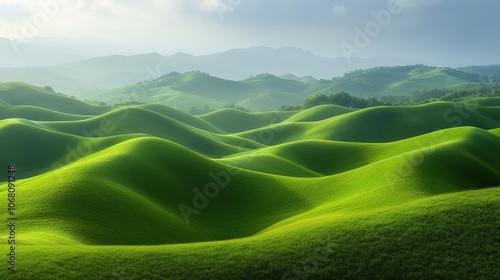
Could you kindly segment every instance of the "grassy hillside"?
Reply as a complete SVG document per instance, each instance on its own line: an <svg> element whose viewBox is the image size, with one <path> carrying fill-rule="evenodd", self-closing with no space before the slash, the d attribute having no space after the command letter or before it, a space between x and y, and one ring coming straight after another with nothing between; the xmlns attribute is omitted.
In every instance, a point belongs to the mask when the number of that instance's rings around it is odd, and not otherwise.
<svg viewBox="0 0 500 280"><path fill-rule="evenodd" d="M295 113L291 112L276 112L254 113L250 113L235 109L223 109L200 116L200 118L208 122L222 130L231 133L244 131L280 123Z"/></svg>
<svg viewBox="0 0 500 280"><path fill-rule="evenodd" d="M452 89L470 83L475 83L480 82L479 76L447 68L438 68L419 65L413 66L391 67L380 67L364 70L357 70L346 74L341 78L334 78L330 83L318 83L310 87L306 92L311 94L317 92L332 93L340 91L345 91L357 96L373 96L378 97L386 95L400 96L401 95L407 95L415 91L421 91L430 90L436 88L448 88Z"/></svg>
<svg viewBox="0 0 500 280"><path fill-rule="evenodd" d="M326 119L347 113L355 111L355 109L334 105L321 105L298 112L288 119L289 122L309 122L322 120Z"/></svg>
<svg viewBox="0 0 500 280"><path fill-rule="evenodd" d="M499 137L477 128L458 128L444 131L447 142L437 139L436 144L416 149L402 143L394 147L377 147L389 154L383 158L368 158L362 155L340 156L331 165L348 170L337 170L338 175L306 180L297 178L273 176L239 169L235 170L204 158L176 144L155 138L141 138L130 140L92 154L65 167L23 182L18 194L26 199L19 203L19 215L24 217L25 231L34 233L39 231L55 235L64 233L64 240L73 240L81 244L120 245L162 244L226 239L250 236L260 232L289 231L306 226L309 220L328 215L352 215L395 206L424 197L445 193L496 186L500 183L499 159L495 155L500 149ZM193 196L192 188L200 188L215 180L220 180L220 192L202 213L190 219L192 226L186 224L177 208L180 203L189 203ZM429 154L411 177L395 181L396 186L391 186L385 174L376 170L396 170L404 158L420 152L428 148ZM311 162L312 154L296 154L294 159L292 150L305 151L296 147L289 147L277 152L300 165L321 170L321 163L328 163L329 155ZM127 215L120 219L111 213L129 212L125 209L144 209L132 216ZM43 217L51 217L53 222L38 224ZM56 206L42 210L43 206L49 201ZM312 146L324 150L336 151L317 144ZM390 197L393 187L398 188L398 195ZM211 173L220 174L221 170L228 175L212 177ZM144 231L148 224L161 226ZM357 157L366 161L353 163ZM350 166L346 166L346 159L352 162ZM432 134L424 137L432 140ZM200 174L195 178L189 174ZM66 187L70 181L72 188ZM97 213L108 213L101 216Z"/></svg>
<svg viewBox="0 0 500 280"><path fill-rule="evenodd" d="M500 78L500 65L489 65L485 66L472 66L459 68L459 70L467 73L476 74L483 76L486 80L493 79L497 78L496 79Z"/></svg>
<svg viewBox="0 0 500 280"><path fill-rule="evenodd" d="M262 74L240 81L225 80L199 72L188 72L183 74L174 72L152 80L114 89L104 91L86 96L86 100L103 101L110 103L115 103L133 100L148 103L156 103L186 109L193 107L202 107L207 105L213 109L221 108L225 103L232 103L254 111L274 111L282 105L299 105L309 96L316 93L328 94L343 91L349 92L355 96L362 97L374 96L379 97L387 95L398 96L405 96L417 91L427 91L439 88L450 90L456 89L466 85L477 84L484 81L480 75L447 68L439 68L420 65L396 67L380 67L364 70L357 70L346 74L342 77L329 80L316 80L310 77L300 78L293 75L285 75L278 77L268 74Z"/></svg>
<svg viewBox="0 0 500 280"><path fill-rule="evenodd" d="M28 105L35 106L64 113L84 115L97 114L104 112L107 108L91 105L75 99L70 98L50 92L44 90L24 83L0 83L0 99L3 104L12 106L21 105Z"/></svg>
<svg viewBox="0 0 500 280"><path fill-rule="evenodd" d="M198 128L210 132L219 133L223 132L221 130L209 123L199 118L180 110L171 107L158 105L159 104L146 104L138 107L143 108L163 115L170 118L174 119L180 122L196 128Z"/></svg>
<svg viewBox="0 0 500 280"><path fill-rule="evenodd" d="M80 120L85 119L91 117L89 116L63 113L39 107L26 105L10 106L6 105L5 107L0 107L0 119L19 118L40 121L63 121Z"/></svg>
<svg viewBox="0 0 500 280"><path fill-rule="evenodd" d="M37 123L28 121L21 119L9 119L0 121L0 135L2 135L0 141L2 157L0 161L3 165L7 165L13 162L23 167L23 172L18 174L18 178L27 178L53 170L66 165L72 162L102 149L119 143L125 140L137 136L131 135L122 135L114 137L107 137L95 139L62 133L57 131L50 130L46 127ZM1 181L6 180L3 177Z"/></svg>
<svg viewBox="0 0 500 280"><path fill-rule="evenodd" d="M195 117L176 109L156 104L145 104L126 107L94 106L23 84L2 84L0 116L0 167L16 163L16 215L19 219L16 235L16 274L2 271L0 279L346 279L440 278L493 279L500 277L497 263L500 199L500 109L495 98L478 99L473 102L437 102L411 107L380 107L356 110L332 105L317 106L303 111L249 113L233 109L225 109ZM7 173L0 180L0 196L8 197ZM169 83L179 86L184 82L185 75L171 75ZM9 231L3 230L0 237L8 241ZM6 254L11 250L4 243L0 248ZM10 213L1 211L0 218L6 220ZM424 68L413 75L428 75ZM195 74L192 79L208 77Z"/></svg>
<svg viewBox="0 0 500 280"><path fill-rule="evenodd" d="M236 102L249 95L245 94L252 89L241 83L233 81L221 79L197 72L189 72L182 76L182 78L176 83L171 86L175 90L183 92L187 92L210 100L229 103L232 102Z"/></svg>
<svg viewBox="0 0 500 280"><path fill-rule="evenodd" d="M437 130L459 126L473 126L485 129L492 129L500 126L500 114L498 107L480 106L467 106L449 102L436 102L429 104L411 107L376 107L364 109L308 124L304 123L289 122L280 124L273 128L261 128L243 132L237 135L250 139L259 139L259 135L273 135L272 139L265 144L272 145L307 139L318 139L357 142L364 142L377 143L395 141L428 133ZM279 133L273 133L277 130L283 131Z"/></svg>
<svg viewBox="0 0 500 280"><path fill-rule="evenodd" d="M173 141L191 149L209 156L218 157L237 152L243 150L238 146L244 144L248 145L253 141L231 135L219 135L190 126L158 113L139 108L122 108L110 112L87 120L68 122L41 122L41 124L54 130L66 133L90 137L110 136L132 134L138 134L149 135ZM259 145L255 143L251 145Z"/></svg>

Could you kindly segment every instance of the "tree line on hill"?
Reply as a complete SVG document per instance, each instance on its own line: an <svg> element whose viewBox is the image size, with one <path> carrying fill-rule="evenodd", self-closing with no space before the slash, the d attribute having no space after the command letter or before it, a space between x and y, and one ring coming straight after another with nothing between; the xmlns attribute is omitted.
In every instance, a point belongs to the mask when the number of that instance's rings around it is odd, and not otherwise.
<svg viewBox="0 0 500 280"><path fill-rule="evenodd" d="M408 106L421 104L438 101L461 101L481 97L500 97L500 82L492 81L490 83L470 84L454 89L438 88L427 91L417 91L405 96L384 96L380 98L370 97L356 97L344 91L328 94L320 93L314 94L307 98L301 106L292 106L282 105L279 109L285 111L289 111L309 108L320 105L330 104L359 109L377 106L390 106L394 105L401 106Z"/></svg>

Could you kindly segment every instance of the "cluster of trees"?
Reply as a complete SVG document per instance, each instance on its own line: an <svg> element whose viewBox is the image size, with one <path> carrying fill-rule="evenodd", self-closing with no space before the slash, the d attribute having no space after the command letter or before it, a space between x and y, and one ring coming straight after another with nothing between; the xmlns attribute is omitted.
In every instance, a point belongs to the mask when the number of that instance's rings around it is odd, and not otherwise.
<svg viewBox="0 0 500 280"><path fill-rule="evenodd" d="M239 110L248 112L249 110L243 107L244 106L236 105L236 107L234 103L227 103L221 108L230 108Z"/></svg>
<svg viewBox="0 0 500 280"><path fill-rule="evenodd" d="M351 79L351 80L359 78L365 78L368 76L376 77L380 76L384 76L405 73L410 72L418 68L423 67L428 67L422 64L416 64L418 65L400 66L396 66L392 67L386 66L381 66L368 69L361 69L352 71L344 74L343 79ZM333 78L334 80L343 78ZM438 68L436 67L429 67L430 68Z"/></svg>
<svg viewBox="0 0 500 280"><path fill-rule="evenodd" d="M63 94L59 92L57 92L50 86L45 86L43 87L36 87L38 88L46 91L47 92L54 94L75 99L77 99L76 96L72 95L70 96Z"/></svg>
<svg viewBox="0 0 500 280"><path fill-rule="evenodd" d="M406 96L384 96L379 99L385 103L389 103L395 105L412 105L432 102L435 101L459 101L467 99L482 97L500 97L500 82L491 79L489 83L472 84L468 84L455 89L438 88L427 91L418 91Z"/></svg>
<svg viewBox="0 0 500 280"><path fill-rule="evenodd" d="M212 109L207 105L204 106L199 108L194 106L190 107L186 112L193 115L200 115L212 112L213 111L215 111Z"/></svg>
<svg viewBox="0 0 500 280"><path fill-rule="evenodd" d="M387 105L391 105L379 100L374 97L369 97L359 98L352 95L344 91L339 92L328 95L321 93L312 95L305 100L302 106L304 109L320 105L327 104L333 104L352 108L356 108L360 109L369 107Z"/></svg>
<svg viewBox="0 0 500 280"><path fill-rule="evenodd" d="M280 111L295 111L303 109L301 105L294 106L290 105L282 105L277 109Z"/></svg>
<svg viewBox="0 0 500 280"><path fill-rule="evenodd" d="M144 104L146 103L142 102L131 100L132 101L128 101L119 103L115 103L114 106L121 106L138 105ZM104 102L102 102L98 105L108 105Z"/></svg>
<svg viewBox="0 0 500 280"><path fill-rule="evenodd" d="M374 97L356 97L344 91L339 92L326 95L322 93L315 94L307 98L304 102L302 106L292 106L282 105L279 109L285 111L304 109L325 104L333 104L347 107L361 109L376 106L385 106L398 105L403 106L420 104L438 101L461 101L474 98L485 97L500 97L500 83L492 79L489 83L473 84L469 84L452 90L443 88L426 91L413 92L412 94L405 96L384 96L378 99Z"/></svg>

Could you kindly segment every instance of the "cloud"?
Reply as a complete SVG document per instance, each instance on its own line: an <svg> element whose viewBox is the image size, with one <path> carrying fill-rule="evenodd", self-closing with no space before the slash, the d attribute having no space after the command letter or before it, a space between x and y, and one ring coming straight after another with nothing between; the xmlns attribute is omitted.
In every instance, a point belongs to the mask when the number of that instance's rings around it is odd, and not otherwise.
<svg viewBox="0 0 500 280"><path fill-rule="evenodd" d="M200 7L201 7L201 9L206 11L209 12L216 12L223 9L226 9L233 12L234 8L227 4L226 4L224 0L203 0Z"/></svg>
<svg viewBox="0 0 500 280"><path fill-rule="evenodd" d="M31 15L30 11L23 6L17 3L7 3L5 4L0 4L0 18L10 22L15 22L21 19L30 15Z"/></svg>
<svg viewBox="0 0 500 280"><path fill-rule="evenodd" d="M343 15L347 13L347 8L345 6L337 4L335 4L332 10L334 14Z"/></svg>
<svg viewBox="0 0 500 280"><path fill-rule="evenodd" d="M444 59L452 52L463 57L491 57L490 63L499 63L500 39L495 36L495 26L500 26L500 18L494 14L500 9L500 0L470 1L466 0L297 0L143 0L74 0L60 6L60 11L50 18L50 23L39 28L39 37L63 37L106 42L121 43L133 53L157 51L166 54L180 51L196 54L205 54L229 49L260 45L276 47L293 46L307 48L316 53L329 57L342 56L337 46L343 41L351 42L356 34L354 28L364 29L367 23L375 20L372 13L386 10L390 2L394 1L404 7L401 13L392 15L390 24L381 31L382 37L370 38L373 42L364 54L371 55L434 58ZM14 33L21 36L27 21L33 21L33 15L44 12L40 3L63 0L0 0L0 37L8 37Z"/></svg>
<svg viewBox="0 0 500 280"><path fill-rule="evenodd" d="M111 14L111 4L109 0L79 0L77 3L77 9L81 11L90 12L103 15L107 15Z"/></svg>
<svg viewBox="0 0 500 280"><path fill-rule="evenodd" d="M235 7L241 4L243 0L202 0L200 7L202 11L211 13L216 12L219 17L222 21L224 19L224 15L227 13L232 13L235 9Z"/></svg>

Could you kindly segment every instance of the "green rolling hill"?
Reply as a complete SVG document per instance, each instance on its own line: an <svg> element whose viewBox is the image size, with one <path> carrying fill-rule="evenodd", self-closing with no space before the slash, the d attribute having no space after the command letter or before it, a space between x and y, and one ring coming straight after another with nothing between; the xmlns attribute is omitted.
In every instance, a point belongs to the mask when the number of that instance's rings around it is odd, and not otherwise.
<svg viewBox="0 0 500 280"><path fill-rule="evenodd" d="M326 119L347 113L355 111L355 109L334 105L320 105L299 112L290 117L287 121L302 122L309 122L322 120Z"/></svg>
<svg viewBox="0 0 500 280"><path fill-rule="evenodd" d="M239 133L238 135L251 139L263 139L262 135L273 135L273 137L264 138L266 144L279 144L306 139L318 139L357 142L386 142L395 141L428 133L433 131L462 125L479 127L485 129L492 129L500 126L500 115L497 107L479 107L447 102L437 102L429 104L411 107L374 107L356 111L316 122L312 125L308 123L286 122L271 128L265 127ZM321 112L321 108L314 107L309 110ZM283 131L285 133L272 133L276 130Z"/></svg>
<svg viewBox="0 0 500 280"><path fill-rule="evenodd" d="M266 126L280 123L287 119L287 118L295 113L291 112L276 112L250 113L235 109L223 109L200 116L200 118L224 131L231 133L240 132Z"/></svg>
<svg viewBox="0 0 500 280"><path fill-rule="evenodd" d="M57 94L23 83L0 83L0 99L4 105L16 106L17 105L26 105L35 106L64 113L84 115L98 114L104 112L107 108L91 105L75 99L68 98L64 96Z"/></svg>
<svg viewBox="0 0 500 280"><path fill-rule="evenodd" d="M428 278L496 279L500 272L497 264L500 198L500 98L481 98L474 102L439 102L407 107L379 107L357 110L331 105L319 106L300 111L250 113L227 108L197 117L157 103L123 107L95 106L24 84L0 84L0 166L17 164L16 209L18 220L16 275L1 271L1 279L234 279ZM6 173L0 180L0 196L7 198L8 186ZM183 86L185 75L173 75L170 82ZM9 212L0 211L0 218L7 220ZM8 241L8 231L2 230L0 236ZM2 252L9 252L8 244L2 244Z"/></svg>
<svg viewBox="0 0 500 280"><path fill-rule="evenodd" d="M476 74L471 74L448 68L438 68L419 65L413 66L389 67L380 67L364 70L357 70L346 74L340 78L335 78L330 82L316 83L305 92L309 93L322 92L329 93L341 91L345 91L357 96L374 96L378 97L386 95L391 95L396 96L409 94L415 91L420 91L431 90L435 88L448 88L452 89L459 86L471 83L477 83L481 81L480 76Z"/></svg>
<svg viewBox="0 0 500 280"><path fill-rule="evenodd" d="M0 119L17 118L40 121L59 121L82 120L91 117L91 115L83 115L69 114L55 111L35 106L25 105L10 106L6 106L0 107Z"/></svg>
<svg viewBox="0 0 500 280"><path fill-rule="evenodd" d="M487 81L491 79L496 79L500 78L500 65L489 65L485 66L471 66L459 68L458 70L468 73L481 75L481 76L485 77L486 82Z"/></svg>
<svg viewBox="0 0 500 280"><path fill-rule="evenodd" d="M334 78L330 80L301 79L292 75L284 75L280 77L269 74L262 74L239 81L225 80L199 72L188 72L183 74L175 72L170 73L156 79L118 88L110 89L84 96L84 100L93 101L103 101L113 104L134 100L139 102L160 104L185 109L193 107L202 107L206 105L214 109L222 108L224 104L232 103L254 111L269 111L276 110L282 105L299 105L310 95L318 93L330 94L341 91L345 91L359 97L379 97L387 95L396 96L408 95L417 91L427 91L439 88L443 88L451 90L467 85L471 85L484 82L485 78L476 73L468 73L448 68L441 68L419 65L394 67L380 67L364 70L358 70L347 73L342 77Z"/></svg>

